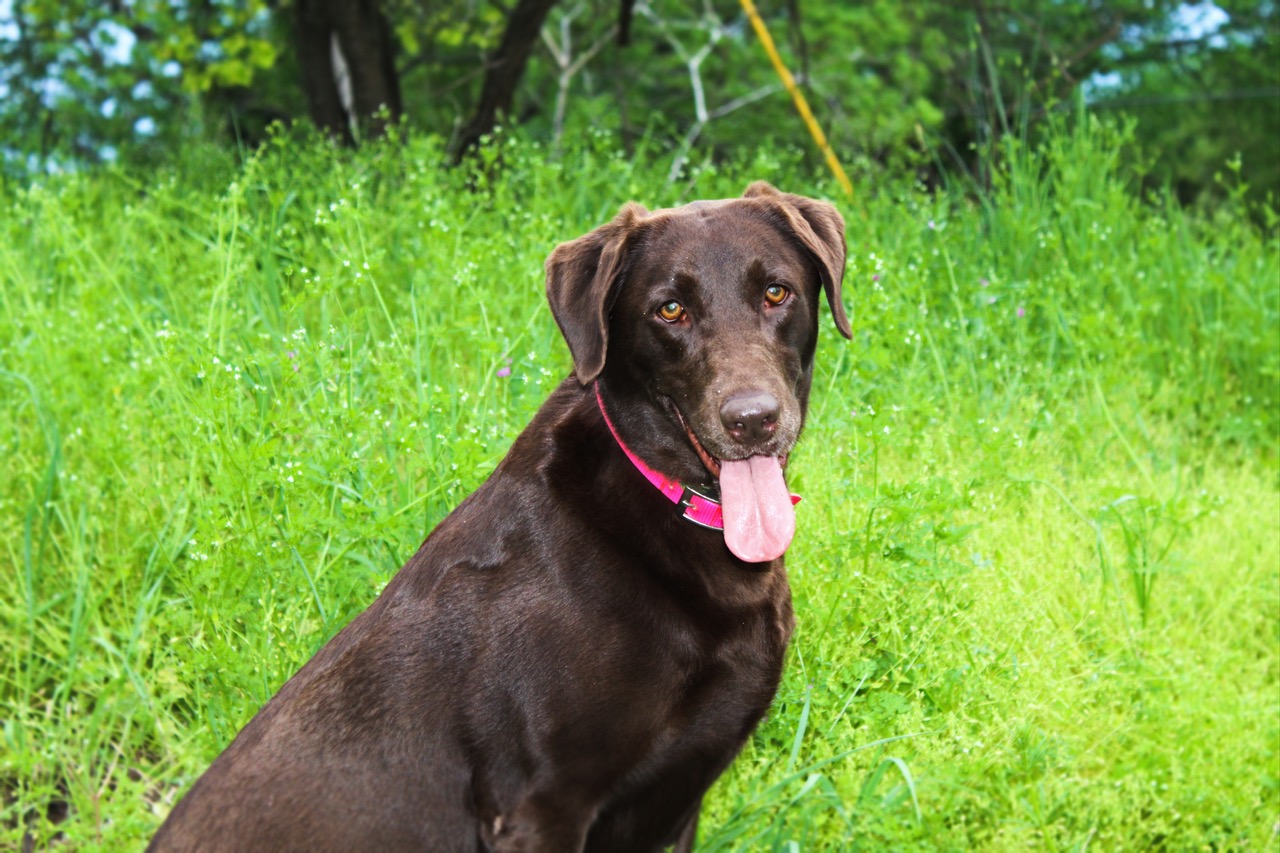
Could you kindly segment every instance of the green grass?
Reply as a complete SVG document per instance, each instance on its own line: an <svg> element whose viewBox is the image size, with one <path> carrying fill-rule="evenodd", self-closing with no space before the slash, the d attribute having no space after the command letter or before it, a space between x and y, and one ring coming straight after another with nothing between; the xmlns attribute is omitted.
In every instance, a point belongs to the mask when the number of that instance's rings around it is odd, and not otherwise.
<svg viewBox="0 0 1280 853"><path fill-rule="evenodd" d="M1274 217L1259 231L1238 196L1214 214L1192 215L1161 199L1138 200L1116 157L1124 132L1084 123L1036 151L1008 150L1004 174L989 191L931 193L885 176L860 176L858 203L844 203L851 249L845 296L855 315L855 341L843 342L825 320L809 428L790 467L793 488L806 496L789 562L799 624L775 709L707 800L699 850L949 849L1274 849L1280 817L1280 268ZM790 151L762 151L754 160L691 172L669 187L660 154L622 155L595 138L559 155L510 139L488 152L500 170L445 171L437 141L416 138L351 154L283 137L241 165L202 149L153 174L88 173L0 191L0 848L61 841L63 849L137 849L218 751L292 672L376 595L434 525L489 473L570 361L542 299L541 262L554 245L603 221L630 197L652 206L737 194L756 177L804 194L833 195Z"/></svg>

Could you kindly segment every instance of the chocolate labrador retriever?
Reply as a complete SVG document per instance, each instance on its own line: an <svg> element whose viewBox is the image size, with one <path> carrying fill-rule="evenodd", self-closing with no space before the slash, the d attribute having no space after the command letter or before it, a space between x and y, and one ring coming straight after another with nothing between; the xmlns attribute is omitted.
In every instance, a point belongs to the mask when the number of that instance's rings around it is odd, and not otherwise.
<svg viewBox="0 0 1280 853"><path fill-rule="evenodd" d="M628 203L613 221L556 248L545 265L549 302L572 355L575 373L553 392L489 479L437 527L380 596L282 687L176 806L149 847L156 851L653 851L692 848L701 798L765 714L778 686L793 617L782 556L795 532L794 500L784 483L785 462L800 433L809 393L823 290L841 334L851 334L840 298L845 252L843 220L832 206L755 183L741 197L651 212Z"/></svg>

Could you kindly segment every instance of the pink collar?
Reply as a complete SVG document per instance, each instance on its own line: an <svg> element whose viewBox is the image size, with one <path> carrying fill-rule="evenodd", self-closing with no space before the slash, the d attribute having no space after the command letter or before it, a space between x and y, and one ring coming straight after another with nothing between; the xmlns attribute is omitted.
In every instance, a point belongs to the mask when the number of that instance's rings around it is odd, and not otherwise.
<svg viewBox="0 0 1280 853"><path fill-rule="evenodd" d="M724 530L722 508L720 503L647 466L621 439L605 408L598 383L594 383L594 389L598 405L605 422L617 444L639 472L669 500L683 509L683 518L708 529ZM797 495L792 495L792 503L798 503L801 498Z"/></svg>

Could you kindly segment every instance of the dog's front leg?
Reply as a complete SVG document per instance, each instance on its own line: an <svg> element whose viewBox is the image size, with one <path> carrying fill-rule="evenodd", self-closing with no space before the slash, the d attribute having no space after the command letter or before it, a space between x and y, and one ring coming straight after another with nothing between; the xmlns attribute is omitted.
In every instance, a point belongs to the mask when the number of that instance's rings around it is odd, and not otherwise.
<svg viewBox="0 0 1280 853"><path fill-rule="evenodd" d="M684 825L673 848L671 853L692 853L696 839L698 822L701 806L701 797L691 816Z"/></svg>
<svg viewBox="0 0 1280 853"><path fill-rule="evenodd" d="M588 830L595 814L595 806L577 801L561 792L533 793L522 799L515 808L493 819L482 827L482 837L488 848L495 853L572 853L583 850Z"/></svg>

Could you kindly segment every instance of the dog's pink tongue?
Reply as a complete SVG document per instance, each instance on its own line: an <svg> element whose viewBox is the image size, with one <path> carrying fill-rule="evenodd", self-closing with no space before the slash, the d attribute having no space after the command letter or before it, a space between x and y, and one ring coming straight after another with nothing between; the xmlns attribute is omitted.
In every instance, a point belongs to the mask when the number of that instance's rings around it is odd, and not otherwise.
<svg viewBox="0 0 1280 853"><path fill-rule="evenodd" d="M782 555L789 546L795 531L795 518L793 505L785 483L780 460L770 456L753 456L745 460L722 461L719 479L726 544L731 552L746 562L768 562Z"/></svg>

